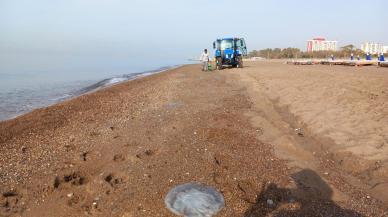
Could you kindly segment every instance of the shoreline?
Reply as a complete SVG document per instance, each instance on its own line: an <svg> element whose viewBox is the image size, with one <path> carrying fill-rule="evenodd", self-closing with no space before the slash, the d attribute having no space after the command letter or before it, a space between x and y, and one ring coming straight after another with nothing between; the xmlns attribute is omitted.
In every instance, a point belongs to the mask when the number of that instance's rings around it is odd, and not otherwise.
<svg viewBox="0 0 388 217"><path fill-rule="evenodd" d="M312 111L317 111L323 106L314 106L315 101L303 102L310 97L300 97L298 89L292 87L302 85L311 94L317 94L308 88L311 81L320 80L320 76L330 76L329 81L334 85L350 74L346 71L338 75L329 70L343 70L323 66L314 68L318 72L310 73L311 68L298 68L280 63L248 63L244 69L226 69L222 71L202 72L200 65L185 65L174 69L118 84L45 108L35 110L18 118L0 123L0 214L16 213L22 216L49 216L55 213L59 216L99 215L104 216L173 216L165 207L164 198L170 189L180 184L191 182L200 182L216 188L224 195L226 206L218 216L263 216L271 214L285 216L317 216L323 213L333 216L383 216L387 206L365 184L359 185L352 184L347 177L351 175L342 168L332 161L333 148L340 147L341 143L330 143L318 136L325 136L314 131L316 124L303 120L310 113L302 113L298 106L305 105ZM370 82L381 82L380 74L371 72ZM361 79L365 73L357 72L353 79ZM330 149L319 150L321 144L330 145ZM342 96L333 88L331 97ZM274 200L274 207L268 207L267 199ZM317 92L323 87L316 84Z"/></svg>
<svg viewBox="0 0 388 217"><path fill-rule="evenodd" d="M159 73L166 71L184 66L186 64L178 64L180 65L167 66L161 67L153 70L149 70L141 72L119 75L108 78L106 78L91 84L84 87L80 87L80 88L76 90L72 90L69 92L63 94L63 96L52 99L48 99L45 101L53 101L50 103L45 103L48 105L35 106L31 109L25 112L20 113L16 113L10 117L4 119L0 119L0 123L4 121L12 120L21 116L29 113L36 109L46 108L53 105L69 100L73 99L82 95L97 91L118 84L132 80Z"/></svg>

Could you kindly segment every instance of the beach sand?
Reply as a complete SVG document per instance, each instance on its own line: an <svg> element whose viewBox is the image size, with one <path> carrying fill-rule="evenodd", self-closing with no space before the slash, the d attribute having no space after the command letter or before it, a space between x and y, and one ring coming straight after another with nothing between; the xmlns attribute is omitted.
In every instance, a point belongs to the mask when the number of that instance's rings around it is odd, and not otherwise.
<svg viewBox="0 0 388 217"><path fill-rule="evenodd" d="M0 122L0 216L118 216L122 217L155 216L174 216L165 207L164 198L170 189L180 184L191 182L199 182L215 187L225 196L225 208L216 216L258 216L388 216L387 182L388 134L387 121L388 69L372 67L361 68L336 66L292 66L277 62L247 62L244 69L226 69L222 71L202 72L200 65L190 65L123 83L46 108L39 109L12 120Z"/></svg>

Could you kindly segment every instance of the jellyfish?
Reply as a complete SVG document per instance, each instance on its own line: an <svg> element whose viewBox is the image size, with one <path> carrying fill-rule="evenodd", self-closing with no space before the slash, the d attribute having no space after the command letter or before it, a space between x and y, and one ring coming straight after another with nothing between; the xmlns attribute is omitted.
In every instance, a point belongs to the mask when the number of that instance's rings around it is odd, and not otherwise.
<svg viewBox="0 0 388 217"><path fill-rule="evenodd" d="M185 183L187 184L180 185L170 190L165 199L165 203L168 209L175 214L180 216L189 217L211 217L217 214L225 205L224 199L222 194L218 192L215 188L211 187L198 183Z"/></svg>

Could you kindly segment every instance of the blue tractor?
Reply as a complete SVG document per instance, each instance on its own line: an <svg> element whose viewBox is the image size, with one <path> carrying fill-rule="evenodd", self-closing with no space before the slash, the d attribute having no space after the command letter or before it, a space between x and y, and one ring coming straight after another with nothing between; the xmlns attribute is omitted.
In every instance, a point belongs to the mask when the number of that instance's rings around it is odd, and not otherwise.
<svg viewBox="0 0 388 217"><path fill-rule="evenodd" d="M222 70L224 66L229 66L241 68L243 67L243 59L242 57L247 55L247 50L245 42L246 41L242 38L226 38L222 39L218 39L214 42L213 43L213 47L215 50L216 67L218 70Z"/></svg>

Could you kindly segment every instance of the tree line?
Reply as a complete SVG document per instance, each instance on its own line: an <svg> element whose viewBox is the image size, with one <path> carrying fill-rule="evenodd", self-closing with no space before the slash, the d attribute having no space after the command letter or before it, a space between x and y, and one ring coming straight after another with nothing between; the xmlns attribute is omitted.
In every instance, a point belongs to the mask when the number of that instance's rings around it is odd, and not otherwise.
<svg viewBox="0 0 388 217"><path fill-rule="evenodd" d="M253 50L249 52L248 57L259 57L269 59L279 59L302 58L329 58L332 54L337 58L349 58L353 52L354 57L360 56L362 58L366 55L362 50L358 49L353 45L348 45L343 47L342 47L337 51L319 51L309 52L301 51L300 49L291 47L287 48L273 48L275 49L270 48L259 50Z"/></svg>

